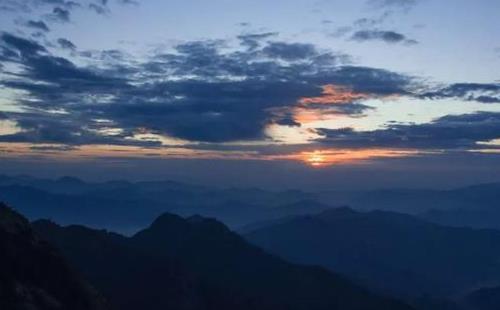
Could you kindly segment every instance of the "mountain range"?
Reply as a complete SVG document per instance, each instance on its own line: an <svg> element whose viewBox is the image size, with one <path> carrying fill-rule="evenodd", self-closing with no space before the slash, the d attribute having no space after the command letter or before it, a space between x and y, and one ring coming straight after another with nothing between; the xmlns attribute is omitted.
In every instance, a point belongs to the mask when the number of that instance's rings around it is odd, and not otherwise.
<svg viewBox="0 0 500 310"><path fill-rule="evenodd" d="M31 220L48 218L62 224L79 224L91 227L104 228L129 234L133 233L144 227L165 211L185 216L199 214L209 217L216 217L231 227L238 227L246 224L271 218L278 218L291 214L303 214L328 209L330 206L315 202L312 195L299 191L271 192L258 189L221 189L198 186L169 181L143 182L114 181L98 183L89 183L70 177L64 177L56 180L40 179L24 176L0 176L0 199L14 206Z"/></svg>
<svg viewBox="0 0 500 310"><path fill-rule="evenodd" d="M320 266L336 271L375 290L406 298L419 298L423 296L431 296L443 298L454 298L480 287L500 284L500 230L478 230L469 228L447 227L429 222L414 216L386 211L359 212L349 208L337 208L315 215L297 216L277 221L267 222L247 228L244 232L246 239L268 251L292 262Z"/></svg>
<svg viewBox="0 0 500 310"><path fill-rule="evenodd" d="M166 181L131 182L127 181L87 182L71 177L64 177L55 180L34 178L27 176L0 176L0 199L16 207L31 220L49 218L61 224L79 224L91 227L104 228L130 235L144 227L164 212L187 216L198 214L219 219L233 229L238 229L251 224L293 216L318 213L336 206L349 206L357 210L382 210L408 213L429 221L449 226L465 226L477 228L500 228L500 222L495 220L500 217L500 183L485 184L451 190L392 189L361 191L356 190L348 191L335 190L318 192L306 192L298 190L278 191L269 191L252 188L247 189L235 188L223 189Z"/></svg>
<svg viewBox="0 0 500 310"><path fill-rule="evenodd" d="M77 225L62 226L50 220L37 220L30 224L25 218L3 204L0 208L0 250L6 254L1 259L1 272L0 295L7 309L57 309L71 303L70 309L280 309L411 309L411 307L385 296L395 296L421 310L492 310L499 306L500 266L500 230L445 226L429 221L422 216L385 211L358 211L348 207L331 208L314 200L303 200L288 205L298 213L280 217L283 207L273 206L273 217L240 227L242 237L217 220L197 215L184 217L164 212L147 227L128 236L104 230ZM68 199L62 204L48 209L53 212L83 203L70 200L83 194L78 192L82 185L77 180L56 180L80 185L57 192L25 185L5 185ZM116 203L108 210L140 209L135 205L121 205L110 196L107 203ZM169 185L177 187L174 192L184 188L182 184ZM316 211L311 214L301 214L308 209ZM164 189L165 184L158 184L158 188ZM113 212L106 215L112 220ZM230 210L230 202L225 203Z"/></svg>
<svg viewBox="0 0 500 310"><path fill-rule="evenodd" d="M50 221L42 220L33 223L34 230L43 238L56 246L67 260L106 297L114 309L215 309L285 309L400 310L408 310L412 308L400 302L371 292L334 273L320 267L307 267L289 263L250 244L216 220L197 216L186 218L167 213L160 216L147 228L129 237L81 226L60 226Z"/></svg>

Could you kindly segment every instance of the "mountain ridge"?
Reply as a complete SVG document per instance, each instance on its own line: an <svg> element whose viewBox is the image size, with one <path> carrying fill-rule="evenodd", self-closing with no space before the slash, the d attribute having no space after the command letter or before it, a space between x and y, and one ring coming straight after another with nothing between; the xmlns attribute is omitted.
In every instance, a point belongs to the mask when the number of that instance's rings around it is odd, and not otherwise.
<svg viewBox="0 0 500 310"><path fill-rule="evenodd" d="M183 272L189 273L193 282L187 287L194 287L198 290L183 293L194 294L192 299L200 302L191 309L256 309L311 309L402 310L413 309L400 302L371 293L340 276L332 274L323 268L300 266L288 263L248 243L240 236L234 233L218 221L198 216L186 218L166 213L156 219L150 226L130 237L114 236L108 239L109 233L85 228L77 234L73 234L69 231L79 230L75 227L47 226L47 222L39 222L32 223L38 232L61 249L68 259L86 273L103 292L115 296L123 295L122 289L112 292L106 288L104 281L95 275L94 269L119 273L131 267L125 263L121 269L113 265L114 260L121 261L120 250L129 256L142 255L147 258L142 265L147 264L155 274L150 283L142 283L138 290L148 290L152 284L161 286L161 278L170 279L168 272L156 267L158 263L164 266L179 263L175 267L168 270L177 270L184 277ZM105 255L89 264L93 253L104 253L97 248L85 249L86 244L95 245L96 234L107 245L103 248L116 247L109 255L118 255L108 260ZM159 295L153 295L160 303L162 299ZM99 261L108 261L99 266Z"/></svg>
<svg viewBox="0 0 500 310"><path fill-rule="evenodd" d="M315 215L301 216L273 225L269 225L244 234L246 239L272 253L296 263L320 265L343 274L371 288L399 296L423 295L448 296L455 293L464 292L483 283L500 283L500 231L484 229L477 230L468 228L447 227L432 223L410 215L385 211L360 212L347 209L329 211Z"/></svg>

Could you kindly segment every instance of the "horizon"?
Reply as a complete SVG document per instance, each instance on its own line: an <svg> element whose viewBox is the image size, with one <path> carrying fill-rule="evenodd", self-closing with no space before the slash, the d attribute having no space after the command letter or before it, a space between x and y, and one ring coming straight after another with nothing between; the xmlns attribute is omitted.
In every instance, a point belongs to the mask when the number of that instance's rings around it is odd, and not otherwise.
<svg viewBox="0 0 500 310"><path fill-rule="evenodd" d="M417 187L393 186L350 188L322 188L316 189L312 188L308 189L295 187L283 187L267 188L255 186L248 186L226 185L222 184L216 185L207 183L205 184L166 178L146 179L108 178L110 179L87 179L72 175L61 175L49 177L37 176L26 174L0 174L0 178L28 180L43 181L52 181L52 182L68 180L73 180L89 184L104 184L118 182L122 182L131 184L146 183L169 183L189 186L193 186L216 190L259 190L271 192L283 192L300 191L305 193L332 192L359 192L382 191L418 191L422 190L437 191L451 191L469 188L500 184L500 181L482 182L470 183L462 185L446 187Z"/></svg>

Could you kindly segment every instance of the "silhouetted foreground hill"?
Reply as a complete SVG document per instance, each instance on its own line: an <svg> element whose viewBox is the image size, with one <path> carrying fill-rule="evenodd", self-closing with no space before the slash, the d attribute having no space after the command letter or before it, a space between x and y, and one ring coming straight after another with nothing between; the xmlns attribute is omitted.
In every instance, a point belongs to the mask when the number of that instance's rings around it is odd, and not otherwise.
<svg viewBox="0 0 500 310"><path fill-rule="evenodd" d="M331 210L314 216L299 216L288 220L271 223L245 234L246 238L253 243L292 262L307 264L317 264L344 274L372 288L406 297L425 295L441 297L459 293L493 283L500 283L500 231L444 227L424 221L412 216L383 211L357 212L348 208Z"/></svg>
<svg viewBox="0 0 500 310"><path fill-rule="evenodd" d="M118 310L133 309L204 309L204 302L203 297L205 292L199 285L199 281L176 262L169 258L142 252L130 247L128 239L119 235L104 231L94 230L80 226L61 227L49 221L43 220L32 224L38 233L62 250L65 256L106 296L113 308Z"/></svg>
<svg viewBox="0 0 500 310"><path fill-rule="evenodd" d="M62 227L47 221L38 221L33 224L36 230L45 238L60 248L66 257L96 285L117 309L193 309L222 310L252 309L357 310L401 310L410 308L402 303L375 295L324 269L317 267L307 267L291 264L271 255L252 245L217 221L197 216L186 219L170 214L163 214L150 227L129 238L118 235L77 226Z"/></svg>
<svg viewBox="0 0 500 310"><path fill-rule="evenodd" d="M0 202L0 309L11 310L102 310L107 309L104 300L90 285L85 282L67 265L65 261L52 246L39 239L33 231L28 221Z"/></svg>
<svg viewBox="0 0 500 310"><path fill-rule="evenodd" d="M491 288L484 288L477 290L470 294L466 297L465 302L470 309L475 310L496 310L500 309L500 287L493 287Z"/></svg>

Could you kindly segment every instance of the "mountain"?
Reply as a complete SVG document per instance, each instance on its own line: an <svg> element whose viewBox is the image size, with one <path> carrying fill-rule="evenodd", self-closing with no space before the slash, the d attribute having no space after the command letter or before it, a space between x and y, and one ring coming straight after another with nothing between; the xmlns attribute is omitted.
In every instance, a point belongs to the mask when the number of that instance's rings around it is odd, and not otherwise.
<svg viewBox="0 0 500 310"><path fill-rule="evenodd" d="M496 208L496 207L482 209L476 208L460 208L448 210L435 210L437 209L430 210L418 215L419 217L428 221L448 226L461 227L468 227L500 230L500 207Z"/></svg>
<svg viewBox="0 0 500 310"><path fill-rule="evenodd" d="M409 213L439 224L454 226L466 226L476 228L493 228L500 229L500 222L495 220L500 217L500 183L483 184L449 190L408 189L353 190L347 191L335 190L316 192L305 192L297 190L277 191L269 191L253 188L229 188L225 189L167 181L132 182L119 180L104 182L86 182L73 177L64 177L57 179L42 179L25 176L12 176L0 175L0 200L16 206L22 213L30 219L50 218L62 224L79 224L92 227L99 227L131 234L146 226L158 216L165 212L186 216L198 214L208 217L215 217L234 229L239 229L250 224L290 216L314 213L336 206L347 205L357 210L382 210Z"/></svg>
<svg viewBox="0 0 500 310"><path fill-rule="evenodd" d="M27 176L10 176L0 175L0 199L16 207L30 219L50 218L62 224L79 224L92 227L101 227L128 234L132 234L148 224L162 213L167 212L185 216L198 214L208 217L215 217L236 230L257 222L272 220L290 216L314 213L336 206L347 205L357 210L381 210L401 212L416 215L426 220L449 226L466 226L476 228L493 228L500 229L500 222L495 220L500 217L500 183L483 184L450 190L404 189L358 190L344 191L334 190L308 193L299 190L269 191L253 188L244 189L236 188L224 189L167 181L130 182L126 181L88 182L72 177L63 177L55 180L34 178Z"/></svg>
<svg viewBox="0 0 500 310"><path fill-rule="evenodd" d="M422 218L440 224L454 226L466 226L476 228L489 228L500 229L500 222L496 219L500 218L500 183L489 183L447 190L413 189L389 189L362 191L332 191L320 192L316 194L316 200L332 205L348 205L357 210L381 210L399 212L417 215Z"/></svg>
<svg viewBox="0 0 500 310"><path fill-rule="evenodd" d="M67 194L50 192L24 185L8 185L4 186L0 186L0 199L5 201L11 205L15 205L18 210L31 220L47 218L66 224L76 223L96 227L116 228L125 232L133 232L146 225L157 216L173 206L167 204L163 205L144 199L129 199L120 195L106 197L90 194Z"/></svg>
<svg viewBox="0 0 500 310"><path fill-rule="evenodd" d="M469 309L474 310L496 310L500 309L500 287L492 287L488 288L483 288L476 290L468 295L465 299L464 303L468 306Z"/></svg>
<svg viewBox="0 0 500 310"><path fill-rule="evenodd" d="M20 215L0 202L0 309L25 310L58 310L62 309L85 310L106 310L107 306L103 298L70 267L56 249L40 239L32 229L28 221Z"/></svg>
<svg viewBox="0 0 500 310"><path fill-rule="evenodd" d="M490 230L476 230L468 228L453 228L430 223L413 216L383 211L360 212L347 208L328 210L318 215L300 216L284 221L269 223L253 231L245 233L246 239L268 251L295 263L320 265L343 274L374 289L399 296L412 298L424 296L448 297L481 286L500 283L500 231Z"/></svg>
<svg viewBox="0 0 500 310"><path fill-rule="evenodd" d="M255 189L218 189L167 181L143 182L114 181L98 183L85 182L75 178L65 177L56 180L38 179L25 176L12 177L0 175L0 199L16 207L31 220L49 218L61 224L79 224L92 227L101 227L130 234L147 225L162 213L167 212L188 216L199 214L210 217L216 217L232 227L239 227L253 222L295 214L302 214L314 212L331 207L323 204L311 203L312 195L299 191L274 192Z"/></svg>
<svg viewBox="0 0 500 310"><path fill-rule="evenodd" d="M106 297L113 309L120 310L153 309L176 309L180 310L197 309L204 309L203 296L208 293L215 294L214 292L206 292L201 288L198 280L175 261L161 256L147 254L130 247L128 238L102 230L95 230L80 226L73 225L64 228L46 220L40 220L32 224L38 233L62 250L67 259L83 273Z"/></svg>
<svg viewBox="0 0 500 310"><path fill-rule="evenodd" d="M295 309L389 310L412 309L400 302L371 293L347 280L320 267L306 267L288 263L250 244L216 220L195 216L186 219L172 214L164 214L156 219L149 227L130 237L126 237L104 231L99 231L79 226L62 227L48 221L38 221L33 224L38 233L61 249L65 256L96 285L117 309L165 309L166 305L174 306L173 309L243 309Z"/></svg>
<svg viewBox="0 0 500 310"><path fill-rule="evenodd" d="M494 183L490 184L485 184L464 188L456 195L455 199L459 201L451 208L442 209L435 207L426 211L418 216L433 222L445 225L461 227L470 227L481 228L500 229L500 221L497 220L500 218L500 183Z"/></svg>

